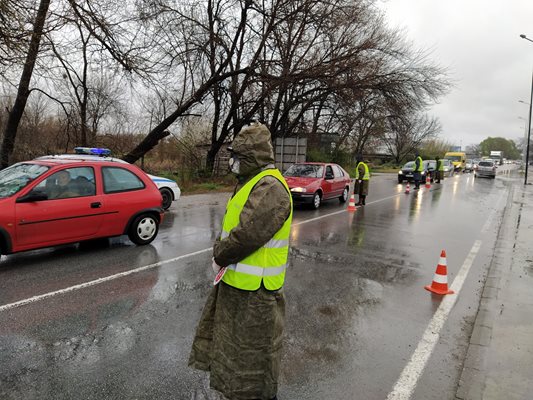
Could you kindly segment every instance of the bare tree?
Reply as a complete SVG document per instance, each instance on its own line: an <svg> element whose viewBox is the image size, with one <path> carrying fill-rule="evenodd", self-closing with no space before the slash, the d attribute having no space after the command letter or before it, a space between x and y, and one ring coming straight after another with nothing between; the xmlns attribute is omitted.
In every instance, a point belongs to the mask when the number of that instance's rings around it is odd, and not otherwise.
<svg viewBox="0 0 533 400"><path fill-rule="evenodd" d="M0 169L6 168L9 164L9 158L13 151L15 142L16 132L24 111L30 91L30 82L37 57L47 13L50 4L50 0L41 0L39 6L35 19L33 31L24 66L18 87L17 95L13 106L9 113L3 136L2 144L0 148Z"/></svg>
<svg viewBox="0 0 533 400"><path fill-rule="evenodd" d="M181 96L177 98L174 110L155 126L141 142L129 153L125 156L123 160L133 163L153 148L162 139L171 134L167 129L181 117L187 116L215 87L228 78L236 75L245 74L250 70L247 66L235 69L229 69L228 67L245 32L247 15L252 5L252 0L248 0L240 2L240 13L231 21L225 20L224 25L233 27L233 31L228 31L227 36L230 41L223 41L215 56L217 61L213 68L209 68L205 49L209 47L209 40L218 40L218 32L212 32L215 27L222 25L222 21L204 23L201 15L202 9L185 6L177 9L172 9L165 5L155 13L157 18L166 18L156 20L159 28L158 32L175 30L180 34L177 38L166 44L171 46L167 55L174 62L180 62L177 68L183 72L183 88ZM208 0L207 5L208 14L217 8L223 6L221 1ZM188 42L182 42L184 34L189 38Z"/></svg>
<svg viewBox="0 0 533 400"><path fill-rule="evenodd" d="M50 29L61 28L63 20L72 14L79 23L101 46L104 52L108 55L126 71L131 72L143 73L143 63L146 59L142 48L135 39L135 31L129 29L127 22L129 18L123 3L102 0L84 1L65 0L56 4L52 13L54 18L50 23ZM9 165L9 159L14 147L17 130L24 112L27 100L32 90L30 84L38 56L50 6L50 0L40 0L39 7L34 16L32 33L26 53L21 76L17 88L17 94L4 129L2 144L0 148L0 168L4 168ZM59 20L59 28L53 25ZM117 21L117 15L121 17Z"/></svg>
<svg viewBox="0 0 533 400"><path fill-rule="evenodd" d="M33 10L32 5L24 0L0 0L0 76L12 65L20 61L19 57L23 54L23 50L31 34L30 30L26 25L29 15Z"/></svg>
<svg viewBox="0 0 533 400"><path fill-rule="evenodd" d="M441 130L440 124L436 118L431 118L424 114L420 114L410 118L403 118L389 117L389 128L384 139L384 143L389 153L394 159L397 164L403 161L409 155L413 154L420 149L423 142L435 137Z"/></svg>
<svg viewBox="0 0 533 400"><path fill-rule="evenodd" d="M119 97L123 92L120 87L120 76L114 70L109 71L107 60L102 58L105 53L101 45L79 20L74 13L66 23L73 29L68 37L55 37L51 34L46 37L50 51L49 55L43 58L49 65L48 69L58 96L62 95L62 100L55 99L65 105L65 111L68 116L75 131L76 143L82 146L96 145L96 137L102 120L120 107Z"/></svg>

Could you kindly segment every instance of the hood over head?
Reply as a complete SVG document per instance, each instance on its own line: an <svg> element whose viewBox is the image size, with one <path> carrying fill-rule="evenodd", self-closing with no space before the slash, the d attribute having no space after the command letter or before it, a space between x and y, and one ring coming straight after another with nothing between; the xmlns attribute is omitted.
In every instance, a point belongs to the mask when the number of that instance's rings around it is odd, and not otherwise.
<svg viewBox="0 0 533 400"><path fill-rule="evenodd" d="M240 167L239 176L245 177L257 174L262 168L275 163L270 131L264 124L258 123L253 123L242 128L238 135L234 139L231 147L233 152L238 155L240 162Z"/></svg>

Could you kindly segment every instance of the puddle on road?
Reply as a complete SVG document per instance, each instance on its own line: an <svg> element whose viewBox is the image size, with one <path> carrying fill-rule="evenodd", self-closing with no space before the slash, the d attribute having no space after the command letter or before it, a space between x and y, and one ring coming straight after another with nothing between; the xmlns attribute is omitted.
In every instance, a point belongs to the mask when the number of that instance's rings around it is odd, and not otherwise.
<svg viewBox="0 0 533 400"><path fill-rule="evenodd" d="M383 301L388 285L412 282L419 266L405 262L406 256L401 253L381 251L360 251L355 254L338 252L330 253L300 246L291 249L290 272L287 276L286 290L287 302L287 319L285 341L284 361L292 367L283 370L283 380L289 384L296 381L313 383L322 379L324 370L344 370L353 364L353 358L360 350L361 345L357 326L365 325Z"/></svg>

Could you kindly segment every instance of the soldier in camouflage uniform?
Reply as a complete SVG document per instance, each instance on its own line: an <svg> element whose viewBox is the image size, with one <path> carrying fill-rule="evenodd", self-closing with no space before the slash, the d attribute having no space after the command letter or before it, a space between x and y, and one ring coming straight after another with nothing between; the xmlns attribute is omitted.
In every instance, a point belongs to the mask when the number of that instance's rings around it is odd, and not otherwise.
<svg viewBox="0 0 533 400"><path fill-rule="evenodd" d="M355 171L354 194L358 194L358 202L355 206L361 206L366 204L366 198L368 194L369 186L369 181L370 177L368 168L367 164L363 162L363 158L362 155L358 155L356 161L357 165Z"/></svg>
<svg viewBox="0 0 533 400"><path fill-rule="evenodd" d="M274 290L267 290L269 280L264 276L256 290L243 290L226 283L227 272L222 281L212 289L206 302L194 339L188 366L210 372L210 386L231 400L265 400L276 399L280 369L282 338L285 314L285 300L282 286ZM231 169L237 176L238 182L231 200L235 198L246 183L258 178L258 174L276 170L278 178L269 175L261 177L251 190L239 216L239 222L225 237L217 239L214 245L213 269L216 273L221 267L237 265L240 261L262 249L284 228L286 233L292 217L292 205L290 193L275 166L270 132L266 126L255 123L242 129L233 142ZM288 255L288 237L287 233L286 249ZM230 211L229 202L225 219Z"/></svg>

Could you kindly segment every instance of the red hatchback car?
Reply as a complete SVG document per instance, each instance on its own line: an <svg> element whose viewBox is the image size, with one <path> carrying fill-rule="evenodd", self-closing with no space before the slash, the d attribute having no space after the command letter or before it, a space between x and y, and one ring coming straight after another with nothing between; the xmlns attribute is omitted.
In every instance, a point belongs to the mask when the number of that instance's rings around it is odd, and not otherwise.
<svg viewBox="0 0 533 400"><path fill-rule="evenodd" d="M117 236L127 234L132 242L138 245L152 243L158 232L159 225L163 218L162 197L156 186L144 172L134 165L109 161L87 160L34 160L15 164L0 172L0 254L8 254L33 249L99 238Z"/></svg>
<svg viewBox="0 0 533 400"><path fill-rule="evenodd" d="M336 164L330 163L319 163L305 162L291 165L284 174L287 183L291 191L294 204L311 204L316 210L321 205L322 201L330 199L338 198L341 203L347 202L351 180L349 175L343 168Z"/></svg>

